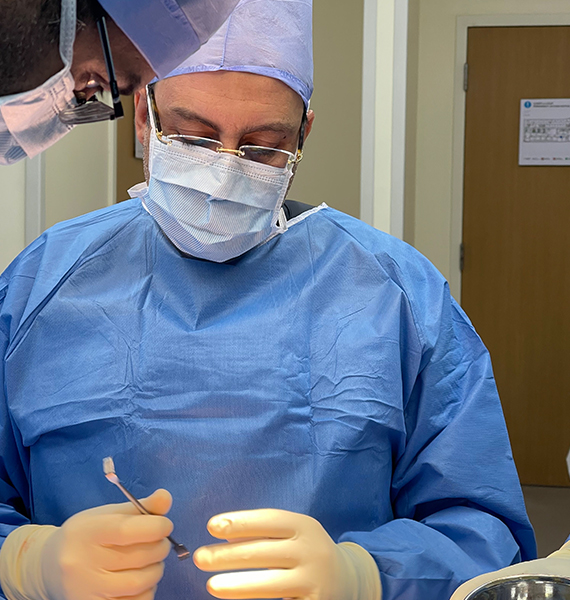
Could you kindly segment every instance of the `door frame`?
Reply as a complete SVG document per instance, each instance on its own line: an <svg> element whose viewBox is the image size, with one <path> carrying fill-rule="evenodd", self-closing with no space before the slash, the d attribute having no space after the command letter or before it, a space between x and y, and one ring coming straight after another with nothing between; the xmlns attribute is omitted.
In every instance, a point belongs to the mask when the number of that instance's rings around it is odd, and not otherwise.
<svg viewBox="0 0 570 600"><path fill-rule="evenodd" d="M451 267L449 278L450 289L457 301L461 304L461 296L462 274L460 267L460 249L463 239L464 174L465 150L466 102L466 93L464 89L464 66L467 62L468 40L469 29L477 27L513 27L536 26L570 26L570 13L555 14L485 15L457 16L454 91L452 166L452 186L450 263Z"/></svg>
<svg viewBox="0 0 570 600"><path fill-rule="evenodd" d="M361 156L360 220L402 239L404 234L404 212L407 90L409 0L364 0L363 60Z"/></svg>

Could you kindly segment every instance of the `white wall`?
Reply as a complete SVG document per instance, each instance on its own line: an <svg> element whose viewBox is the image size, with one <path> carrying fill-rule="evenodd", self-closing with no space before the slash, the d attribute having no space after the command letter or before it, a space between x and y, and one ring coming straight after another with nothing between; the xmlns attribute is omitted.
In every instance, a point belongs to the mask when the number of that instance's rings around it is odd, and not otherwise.
<svg viewBox="0 0 570 600"><path fill-rule="evenodd" d="M46 170L45 190L46 196L46 228L54 224L115 203L115 166L116 162L115 139L115 123L107 122L80 126L75 128L70 134L46 152L45 166Z"/></svg>
<svg viewBox="0 0 570 600"><path fill-rule="evenodd" d="M289 198L315 205L325 202L332 207L357 217L360 213L361 125L362 85L362 45L364 0L314 0L313 5L314 38L315 90L311 105L315 112L315 124L305 147L304 158L300 165Z"/></svg>
<svg viewBox="0 0 570 600"><path fill-rule="evenodd" d="M0 273L25 245L25 178L26 174L25 163L24 162L11 166L0 166Z"/></svg>
<svg viewBox="0 0 570 600"><path fill-rule="evenodd" d="M417 96L412 99L417 105L417 123L415 145L415 163L407 166L415 171L415 189L411 200L415 206L413 240L414 245L431 260L447 278L453 277L452 292L458 296L459 288L456 260L459 251L451 246L452 212L452 196L454 97L454 91L457 79L462 77L462 71L455 66L457 17L472 15L555 15L569 13L570 7L568 0L457 0L420 0Z"/></svg>
<svg viewBox="0 0 570 600"><path fill-rule="evenodd" d="M43 228L38 225L37 234L56 223L111 204L115 202L116 127L115 123L99 123L77 127L62 140L44 153L44 208L45 220ZM0 273L25 246L26 233L26 202L34 204L41 201L29 188L26 201L26 160L8 167L0 167Z"/></svg>

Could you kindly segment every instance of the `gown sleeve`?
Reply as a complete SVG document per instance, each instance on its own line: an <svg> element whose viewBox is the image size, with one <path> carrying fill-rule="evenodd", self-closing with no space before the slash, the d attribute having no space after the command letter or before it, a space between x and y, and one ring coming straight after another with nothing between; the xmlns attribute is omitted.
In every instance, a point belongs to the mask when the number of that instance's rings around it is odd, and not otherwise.
<svg viewBox="0 0 570 600"><path fill-rule="evenodd" d="M22 445L17 442L10 414L7 408L6 397L5 364L6 355L8 348L8 332L6 315L2 314L7 292L7 285L0 277L0 355L1 359L0 380L0 545L13 530L22 525L30 523L28 502L29 492L25 468L26 452Z"/></svg>
<svg viewBox="0 0 570 600"><path fill-rule="evenodd" d="M451 297L447 284L431 265L430 270L411 273L412 279L402 283L408 302L407 313L414 326L408 327L416 338L413 345L420 349L415 360L403 358L403 380L410 379L409 392L403 399L407 442L394 460L391 491L394 519L371 532L345 532L338 541L352 541L364 547L375 559L380 570L383 589L383 600L414 600L418 598L448 599L460 584L482 573L498 569L519 561L533 559L537 555L534 534L528 520L492 370L490 356L466 315Z"/></svg>

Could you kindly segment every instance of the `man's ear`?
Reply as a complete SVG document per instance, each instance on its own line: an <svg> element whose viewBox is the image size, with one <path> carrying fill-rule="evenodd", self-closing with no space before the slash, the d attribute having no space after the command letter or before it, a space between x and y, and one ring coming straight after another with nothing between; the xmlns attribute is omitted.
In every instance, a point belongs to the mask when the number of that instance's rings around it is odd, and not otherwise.
<svg viewBox="0 0 570 600"><path fill-rule="evenodd" d="M307 119L305 127L305 132L304 141L306 141L312 129L315 117L315 114L313 110L309 109L307 113Z"/></svg>
<svg viewBox="0 0 570 600"><path fill-rule="evenodd" d="M134 94L135 118L135 125L137 137L140 143L144 146L145 133L147 126L148 117L147 100L146 90L140 90Z"/></svg>

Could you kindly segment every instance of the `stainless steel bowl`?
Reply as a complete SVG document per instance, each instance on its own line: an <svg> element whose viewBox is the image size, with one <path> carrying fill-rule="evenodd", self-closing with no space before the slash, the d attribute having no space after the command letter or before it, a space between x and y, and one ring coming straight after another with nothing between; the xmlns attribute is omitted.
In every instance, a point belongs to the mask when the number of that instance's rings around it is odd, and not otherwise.
<svg viewBox="0 0 570 600"><path fill-rule="evenodd" d="M465 600L570 600L570 578L534 575L518 576L501 579L485 584L472 592Z"/></svg>

